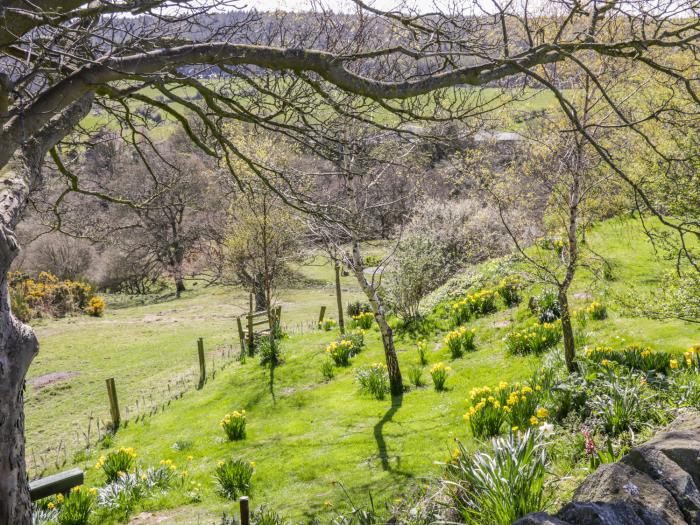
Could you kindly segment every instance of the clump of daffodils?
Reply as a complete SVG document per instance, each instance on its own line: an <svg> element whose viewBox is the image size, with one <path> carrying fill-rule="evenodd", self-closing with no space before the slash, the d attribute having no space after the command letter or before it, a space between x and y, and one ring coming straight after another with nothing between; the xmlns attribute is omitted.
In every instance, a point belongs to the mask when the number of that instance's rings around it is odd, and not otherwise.
<svg viewBox="0 0 700 525"><path fill-rule="evenodd" d="M112 482L116 480L124 474L133 470L135 466L136 453L132 447L122 447L116 451L100 456L94 468L103 470L108 482Z"/></svg>
<svg viewBox="0 0 700 525"><path fill-rule="evenodd" d="M462 357L465 352L476 350L475 341L474 343L476 331L475 329L469 329L463 326L456 329L448 333L444 338L444 342L450 352L451 357L454 359Z"/></svg>
<svg viewBox="0 0 700 525"><path fill-rule="evenodd" d="M434 365L430 370L430 374L433 382L434 387L436 391L441 391L445 390L445 384L451 369L450 367L441 362Z"/></svg>
<svg viewBox="0 0 700 525"><path fill-rule="evenodd" d="M245 438L246 434L246 413L244 409L240 411L235 411L224 416L224 418L220 421L220 425L228 437L229 441L241 440Z"/></svg>

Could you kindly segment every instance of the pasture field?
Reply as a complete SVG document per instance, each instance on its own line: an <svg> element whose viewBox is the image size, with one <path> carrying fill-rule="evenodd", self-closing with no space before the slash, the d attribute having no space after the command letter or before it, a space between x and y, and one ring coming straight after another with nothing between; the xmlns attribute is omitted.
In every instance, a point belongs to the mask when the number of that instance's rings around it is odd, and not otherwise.
<svg viewBox="0 0 700 525"><path fill-rule="evenodd" d="M462 419L469 391L474 387L529 379L535 372L542 358L507 355L503 339L511 327L529 316L525 304L471 321L468 326L476 329L476 351L452 361L442 342L447 325L438 319L426 333L416 336L397 330L397 348L406 383L408 370L419 363L415 340L427 339L429 363L425 369L426 387L409 389L402 397L380 401L358 392L353 370L358 366L384 361L380 338L374 327L366 334L367 347L330 381L324 381L320 369L327 345L337 333L310 329L295 334L293 324L314 322L323 303L335 318L331 266L311 265L303 268L308 280L303 288L284 290L279 296L291 334L281 342L283 362L275 371L273 381L256 356L241 363L233 360L199 391L192 390L154 416L120 429L112 439L78 456L68 455L66 466L74 464L86 470L88 486L103 484L102 473L92 467L100 455L120 447L133 447L141 465L156 465L168 459L187 472L184 488L144 502L134 511L142 520L170 524L218 524L222 512L232 512L236 505L218 496L212 475L219 461L234 457L256 462L251 500L254 507L264 504L296 522L330 518L331 512L349 507L345 489L357 505L368 505L370 493L377 507L405 497L409 489L439 475L439 462L446 461L457 437L470 449L478 446ZM139 391L192 368L195 362L196 337L203 337L207 348L228 344L239 350L232 319L246 308L247 296L239 290L198 287L179 300L165 299L150 304L114 307L101 319L75 318L42 321L36 329L43 347L30 372L27 411L27 432L30 450L36 450L70 432L77 416L90 412L108 414L104 378L114 376L125 404L131 391ZM671 262L659 260L633 220L613 220L594 229L588 237L589 244L613 264L614 281L596 281L582 272L573 289L574 307L581 307L594 299L607 305L611 315L604 321L590 321L586 328L590 344L642 343L656 350L679 352L700 341L698 326L678 321L658 322L624 316L615 306L615 297L628 292L631 281L644 293L654 292L662 273L671 268ZM218 423L225 414L245 408L248 420L247 439L228 443ZM428 376L429 366L442 361L452 368L445 392L434 392ZM39 389L32 386L32 382L49 373L78 374ZM343 278L346 300L361 298L351 277ZM563 477L581 478L582 472L557 472Z"/></svg>

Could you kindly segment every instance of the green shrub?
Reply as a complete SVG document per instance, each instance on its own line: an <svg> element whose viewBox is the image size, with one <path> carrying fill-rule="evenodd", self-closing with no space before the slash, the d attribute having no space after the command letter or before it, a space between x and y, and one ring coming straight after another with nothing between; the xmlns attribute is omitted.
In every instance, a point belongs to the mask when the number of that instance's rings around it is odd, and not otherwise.
<svg viewBox="0 0 700 525"><path fill-rule="evenodd" d="M87 525L95 503L95 489L88 490L81 486L72 489L61 505L57 520L59 525Z"/></svg>
<svg viewBox="0 0 700 525"><path fill-rule="evenodd" d="M503 405L493 396L489 396L485 398L479 398L469 409L464 418L467 422L472 433L477 439L486 438L495 436L499 434L504 423L508 416L508 407Z"/></svg>
<svg viewBox="0 0 700 525"><path fill-rule="evenodd" d="M348 303L347 308L347 314L351 317L364 313L368 313L372 312L372 308L370 304L366 303L363 303L359 301Z"/></svg>
<svg viewBox="0 0 700 525"><path fill-rule="evenodd" d="M122 447L117 451L102 455L95 466L96 469L102 469L108 482L112 482L119 478L121 474L130 472L134 468L136 455L133 448L128 448Z"/></svg>
<svg viewBox="0 0 700 525"><path fill-rule="evenodd" d="M422 367L428 364L428 356L427 358L428 350L428 342L422 340L417 343L417 347L419 362Z"/></svg>
<svg viewBox="0 0 700 525"><path fill-rule="evenodd" d="M512 330L506 337L506 345L507 351L511 354L516 355L539 354L558 344L561 340L562 336L560 320L552 323L545 322L545 324L535 323L521 330Z"/></svg>
<svg viewBox="0 0 700 525"><path fill-rule="evenodd" d="M419 366L414 366L409 369L409 382L417 388L424 386L423 375L423 369Z"/></svg>
<svg viewBox="0 0 700 525"><path fill-rule="evenodd" d="M143 474L140 476L135 473L125 473L115 480L109 483L104 487L98 490L98 494L97 499L99 506L110 510L114 517L122 521L126 521L139 502L149 495L149 491L152 487L148 484L148 474ZM157 469L170 479L175 475L170 465L162 465ZM163 484L163 489L167 486Z"/></svg>
<svg viewBox="0 0 700 525"><path fill-rule="evenodd" d="M389 391L389 378L386 365L381 363L374 363L376 364L361 367L356 370L356 379L362 391L371 395L381 401Z"/></svg>
<svg viewBox="0 0 700 525"><path fill-rule="evenodd" d="M321 371L323 378L327 381L332 380L335 376L335 365L333 359L329 358L328 359L324 359L321 365Z"/></svg>
<svg viewBox="0 0 700 525"><path fill-rule="evenodd" d="M532 298L531 297L530 306L532 312L537 315L540 323L551 323L561 318L561 312L557 293L552 290L546 290L537 296Z"/></svg>
<svg viewBox="0 0 700 525"><path fill-rule="evenodd" d="M288 523L283 517L264 506L261 506L251 513L251 525L285 525Z"/></svg>
<svg viewBox="0 0 700 525"><path fill-rule="evenodd" d="M349 366L350 358L358 354L364 345L364 337L361 331L355 331L339 336L337 340L329 344L325 350L328 355L338 367L344 367Z"/></svg>
<svg viewBox="0 0 700 525"><path fill-rule="evenodd" d="M220 424L225 433L230 441L241 440L246 437L246 413L244 409L240 411L235 411L227 415L221 420Z"/></svg>
<svg viewBox="0 0 700 525"><path fill-rule="evenodd" d="M662 373L667 373L671 368L673 360L678 367L678 359L674 360L672 355L668 352L654 351L649 347L644 347L637 344L631 344L620 350L616 350L611 347L599 345L593 348L586 349L584 356L590 362L606 366L611 362L617 363L630 369L645 372L656 371Z"/></svg>
<svg viewBox="0 0 700 525"><path fill-rule="evenodd" d="M451 354L452 360L461 357L465 352L474 351L476 348L474 340L475 338L475 329L468 329L466 327L462 327L450 332L445 336L444 341Z"/></svg>
<svg viewBox="0 0 700 525"><path fill-rule="evenodd" d="M234 500L241 496L250 494L252 486L251 480L254 473L254 465L250 462L244 461L240 459L229 459L225 461L220 461L213 475L218 486L218 491L220 495L228 499Z"/></svg>
<svg viewBox="0 0 700 525"><path fill-rule="evenodd" d="M319 328L324 331L329 331L334 330L337 326L337 321L331 318L327 318L320 322L319 323Z"/></svg>
<svg viewBox="0 0 700 525"><path fill-rule="evenodd" d="M374 314L371 312L363 312L356 315L352 316L352 322L353 326L357 328L366 330L371 328L373 324L374 320Z"/></svg>
<svg viewBox="0 0 700 525"><path fill-rule="evenodd" d="M508 276L500 281L499 285L497 286L496 291L508 308L512 307L520 303L521 299L520 294L521 284L520 280L513 276Z"/></svg>
<svg viewBox="0 0 700 525"><path fill-rule="evenodd" d="M456 510L461 516L465 523L472 525L509 525L518 519L530 513L541 511L545 506L544 483L547 460L545 448L534 431L528 431L524 433L512 433L506 438L493 439L490 453L478 452L470 456L461 443L456 455L446 468L445 488Z"/></svg>
<svg viewBox="0 0 700 525"><path fill-rule="evenodd" d="M433 383L434 387L436 391L441 391L445 390L445 386L451 367L445 366L442 362L438 362L430 369L430 373Z"/></svg>
<svg viewBox="0 0 700 525"><path fill-rule="evenodd" d="M603 431L610 436L616 436L623 432L630 431L638 431L646 424L657 417L653 402L655 395L649 390L643 377L632 375L627 376L611 373L608 379L599 378L596 382L595 387L597 393L588 400L587 407L589 411L598 421Z"/></svg>
<svg viewBox="0 0 700 525"><path fill-rule="evenodd" d="M281 363L281 351L280 344L276 339L269 337L265 337L260 342L258 346L258 350L260 357L260 364L265 367L273 368L277 366Z"/></svg>

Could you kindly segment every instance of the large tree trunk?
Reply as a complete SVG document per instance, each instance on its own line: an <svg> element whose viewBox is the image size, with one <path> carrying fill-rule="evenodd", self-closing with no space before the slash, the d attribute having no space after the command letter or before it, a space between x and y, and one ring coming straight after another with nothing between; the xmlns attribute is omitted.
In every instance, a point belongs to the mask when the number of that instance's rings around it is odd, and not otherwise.
<svg viewBox="0 0 700 525"><path fill-rule="evenodd" d="M7 278L7 273L19 250L13 231L26 205L30 189L41 183L41 165L47 152L66 136L83 117L88 114L92 103L92 95L86 95L55 117L33 137L27 137L20 148L18 143L14 145L15 153L11 160L0 168L0 525L30 525L32 521L32 512L25 461L24 420L23 394L25 377L31 363L38 350L38 342L31 328L17 320L12 313Z"/></svg>
<svg viewBox="0 0 700 525"><path fill-rule="evenodd" d="M0 194L0 213L4 224L0 224L0 525L31 525L31 507L25 461L23 393L25 377L32 360L38 351L38 342L32 330L12 315L7 276L11 264L19 250L14 235L6 225L14 225L16 219L13 213L19 201L26 196L24 185L16 180L27 180L25 176L29 169L19 161L6 166L0 174L6 190Z"/></svg>
<svg viewBox="0 0 700 525"><path fill-rule="evenodd" d="M390 382L391 394L395 396L403 394L403 386L402 377L393 338L393 331L386 319L385 309L376 288L368 282L365 276L363 260L360 251L358 241L353 241L353 262L352 267L359 284L366 296L372 308L375 320L379 327L381 335Z"/></svg>

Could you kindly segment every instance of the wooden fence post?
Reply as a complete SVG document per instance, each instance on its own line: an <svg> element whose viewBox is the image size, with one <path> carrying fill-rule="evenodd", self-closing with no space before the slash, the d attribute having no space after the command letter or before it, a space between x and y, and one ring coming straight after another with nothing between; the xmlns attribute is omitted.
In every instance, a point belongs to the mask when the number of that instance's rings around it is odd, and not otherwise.
<svg viewBox="0 0 700 525"><path fill-rule="evenodd" d="M198 385L198 389L202 389L205 383L206 379L206 366L205 359L203 338L199 337L197 341L200 373L199 381Z"/></svg>
<svg viewBox="0 0 700 525"><path fill-rule="evenodd" d="M254 344L253 316L252 312L249 313L247 318L248 322L248 352L250 356L253 356L255 351ZM251 296L252 298L252 293Z"/></svg>
<svg viewBox="0 0 700 525"><path fill-rule="evenodd" d="M240 521L241 525L250 525L249 497L247 496L241 496L239 501L240 509Z"/></svg>
<svg viewBox="0 0 700 525"><path fill-rule="evenodd" d="M236 318L237 324L239 337L241 350L241 356L245 356L245 335L240 316Z"/></svg>
<svg viewBox="0 0 700 525"><path fill-rule="evenodd" d="M322 326L325 315L326 310L326 306L324 305L325 306L321 306L318 323L318 328L321 328Z"/></svg>
<svg viewBox="0 0 700 525"><path fill-rule="evenodd" d="M342 297L340 277L340 264L336 263L335 266L335 280L336 294L338 313L338 321L340 333L343 334L345 333L344 317Z"/></svg>
<svg viewBox="0 0 700 525"><path fill-rule="evenodd" d="M112 421L113 430L116 431L120 424L120 413L117 394L114 378L108 378L106 381L108 395L110 406L110 410Z"/></svg>

